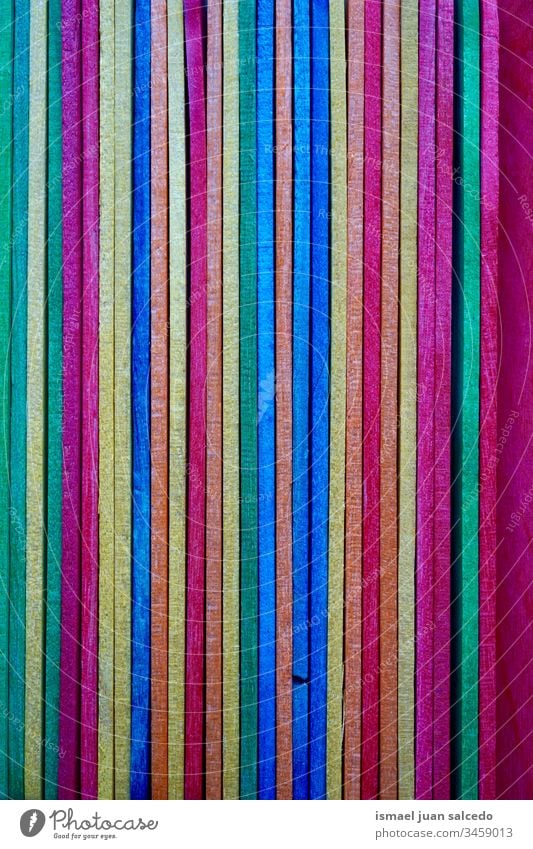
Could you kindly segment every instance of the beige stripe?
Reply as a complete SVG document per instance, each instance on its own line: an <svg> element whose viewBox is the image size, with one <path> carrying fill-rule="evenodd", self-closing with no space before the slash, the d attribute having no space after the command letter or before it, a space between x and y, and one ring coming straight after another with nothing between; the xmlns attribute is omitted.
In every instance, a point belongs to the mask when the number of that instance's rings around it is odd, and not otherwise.
<svg viewBox="0 0 533 849"><path fill-rule="evenodd" d="M42 748L43 672L43 591L45 558L44 533L45 340L46 256L46 112L47 96L46 81L47 59L47 4L40 0L31 0L30 45L29 137L28 282L27 403L27 503L26 604L26 672L25 704L25 798L41 799Z"/></svg>
<svg viewBox="0 0 533 849"><path fill-rule="evenodd" d="M224 58L223 209L223 712L223 791L225 799L236 799L239 795L239 519L239 268L238 255L239 221L239 159L238 0L225 0L223 17Z"/></svg>
<svg viewBox="0 0 533 849"><path fill-rule="evenodd" d="M117 799L129 798L130 745L130 667L131 593L130 584L131 554L131 450L130 372L131 254L131 141L132 52L131 48L132 26L132 0L116 0L115 6L115 145L115 358L115 599L115 794Z"/></svg>
<svg viewBox="0 0 533 849"><path fill-rule="evenodd" d="M102 799L114 799L114 558L115 554L114 499L114 250L114 198L115 194L114 179L114 91L115 79L114 56L114 3L103 4L100 13L100 236L99 255L99 636L98 659L99 693L98 718L98 796Z"/></svg>
<svg viewBox="0 0 533 849"><path fill-rule="evenodd" d="M400 218L400 360L399 365L400 411L399 472L399 612L398 633L399 647L398 688L399 799L412 799L414 794L414 665L415 547L416 441L417 253L417 141L418 119L418 4L414 0L404 0L401 6L401 91Z"/></svg>

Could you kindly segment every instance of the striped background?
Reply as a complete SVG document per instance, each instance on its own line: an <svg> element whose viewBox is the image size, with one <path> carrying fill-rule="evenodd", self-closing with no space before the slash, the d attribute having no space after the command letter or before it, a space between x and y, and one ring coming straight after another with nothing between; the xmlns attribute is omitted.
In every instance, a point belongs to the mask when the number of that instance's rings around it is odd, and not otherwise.
<svg viewBox="0 0 533 849"><path fill-rule="evenodd" d="M533 798L533 596L532 571L533 373L531 335L533 181L532 102L533 9L525 0L203 0L0 0L0 798L450 799Z"/></svg>

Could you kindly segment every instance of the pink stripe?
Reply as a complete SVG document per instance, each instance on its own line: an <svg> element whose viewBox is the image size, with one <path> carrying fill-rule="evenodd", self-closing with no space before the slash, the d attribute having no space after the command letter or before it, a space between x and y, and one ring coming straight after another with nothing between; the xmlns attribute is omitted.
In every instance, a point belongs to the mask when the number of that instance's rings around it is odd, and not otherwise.
<svg viewBox="0 0 533 849"><path fill-rule="evenodd" d="M498 380L498 439L502 441L498 467L497 564L498 591L497 596L497 798L533 799L533 762L531 756L533 741L533 515L530 502L533 495L533 360L532 356L533 254L531 247L533 208L531 189L533 182L533 135L531 131L531 116L533 112L533 87L531 83L531 35L533 31L533 6L529 0L499 0L500 49L499 154L500 177L499 216L499 313L501 336L501 356Z"/></svg>
<svg viewBox="0 0 533 849"><path fill-rule="evenodd" d="M82 330L83 334L82 443L82 632L81 667L82 698L81 705L81 797L87 799L97 798L98 722L97 702L98 690L98 316L99 197L99 118L98 114L99 26L98 4L91 0L82 0L83 49L82 53L83 163L83 281Z"/></svg>
<svg viewBox="0 0 533 849"><path fill-rule="evenodd" d="M58 768L58 794L60 799L73 799L78 797L80 786L80 718L81 562L80 534L81 514L81 337L82 327L81 304L82 268L82 184L81 167L82 157L81 54L81 3L77 0L62 0L62 19L63 191L63 456L61 653L59 738L62 755Z"/></svg>
<svg viewBox="0 0 533 849"><path fill-rule="evenodd" d="M204 655L205 605L204 601L206 433L207 301L207 236L205 79L202 43L202 7L194 0L186 0L184 5L190 126L190 331L189 434L187 596L185 742L185 797L191 799L201 798L203 790Z"/></svg>
<svg viewBox="0 0 533 849"><path fill-rule="evenodd" d="M435 336L435 116L436 0L422 0L420 7L419 66L419 155L418 172L419 190L418 223L418 410L417 437L418 441L417 472L416 642L416 773L415 790L417 799L428 799L432 797L433 716L433 635L434 477Z"/></svg>
<svg viewBox="0 0 533 849"><path fill-rule="evenodd" d="M378 796L379 722L379 582L380 558L380 492L381 334L380 329L381 299L380 295L381 245L381 43L382 18L381 0L365 0L365 105L364 226L364 306L363 353L364 405L363 425L364 431L363 464L364 483L363 492L363 590L362 655L363 682L362 693L362 762L361 791L363 799L372 799Z"/></svg>
<svg viewBox="0 0 533 849"><path fill-rule="evenodd" d="M451 509L450 497L451 475L451 353L452 277L453 135L453 74L454 18L453 0L438 0L437 40L436 211L436 246L435 347L435 435L434 596L434 620L433 643L434 660L433 717L433 797L439 799L450 799L450 603Z"/></svg>
<svg viewBox="0 0 533 849"><path fill-rule="evenodd" d="M479 630L480 653L479 658L479 798L490 800L496 797L496 514L497 492L498 434L496 392L498 365L498 196L499 190L498 135L499 112L498 103L499 31L496 0L482 0L481 15L482 28L481 57L481 347L480 426L480 497L479 577L480 607Z"/></svg>

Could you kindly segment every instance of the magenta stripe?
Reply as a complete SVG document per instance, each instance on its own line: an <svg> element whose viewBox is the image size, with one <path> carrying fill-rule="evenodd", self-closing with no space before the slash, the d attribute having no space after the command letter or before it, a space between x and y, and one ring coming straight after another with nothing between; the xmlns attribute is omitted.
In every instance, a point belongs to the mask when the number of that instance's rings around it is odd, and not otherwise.
<svg viewBox="0 0 533 849"><path fill-rule="evenodd" d="M530 420L533 407L532 309L533 291L533 253L531 249L530 193L533 157L533 136L531 129L533 94L526 33L533 31L533 6L529 0L499 0L500 49L499 156L500 176L498 261L499 265L499 318L502 342L500 354L498 388L498 439L504 440L498 464L498 502L497 687L497 797L513 799L533 799L533 767L531 757L533 738L533 608L531 586L533 550L533 533L530 504L533 481L533 431Z"/></svg>
<svg viewBox="0 0 533 849"><path fill-rule="evenodd" d="M450 496L451 474L451 379L452 279L453 133L453 77L454 15L453 0L438 0L437 39L436 226L435 363L435 500L434 531L435 535L434 568L434 607L433 656L434 669L433 712L433 798L450 799L450 644L451 630L450 609L451 503Z"/></svg>
<svg viewBox="0 0 533 849"><path fill-rule="evenodd" d="M495 0L482 0L481 85L481 347L480 426L480 478L479 585L480 603L479 628L479 799L491 799L496 797L496 567L496 525L498 438L496 387L498 367L498 203L499 181L498 144L498 127L499 119L498 96L499 34L497 7Z"/></svg>
<svg viewBox="0 0 533 849"><path fill-rule="evenodd" d="M82 323L81 308L82 265L82 196L81 51L81 0L63 0L62 12L63 192L63 412L63 488L61 658L60 683L60 756L58 771L58 794L61 799L77 799L80 788L80 741L81 607L80 603L81 571L80 525L81 519L81 340Z"/></svg>
<svg viewBox="0 0 533 849"><path fill-rule="evenodd" d="M81 707L81 797L88 799L97 798L98 722L97 702L98 694L98 313L99 201L99 120L98 110L99 96L98 80L99 58L99 21L98 4L91 0L82 0L82 14L83 50L82 54L83 164L83 287L82 324L83 341L82 430L82 632L81 667L82 696Z"/></svg>
<svg viewBox="0 0 533 849"><path fill-rule="evenodd" d="M186 0L184 6L190 130L189 142L190 204L190 347L189 384L189 459L187 509L188 513L187 540L187 617L185 707L185 796L188 800L201 798L203 791L203 731L205 706L204 691L205 609L205 552L206 390L207 343L206 326L207 296L206 292L207 274L206 262L207 244L205 98L202 11L196 0Z"/></svg>
<svg viewBox="0 0 533 849"><path fill-rule="evenodd" d="M362 699L362 764L361 785L362 799L377 798L379 787L379 673L379 619L380 525L380 448L381 406L381 146L381 51L382 17L381 0L365 0L365 90L364 245L364 355L363 360L365 401L363 422L364 434L363 459L364 488L363 519L363 585L362 658L363 676Z"/></svg>
<svg viewBox="0 0 533 849"><path fill-rule="evenodd" d="M432 635L433 615L434 491L434 428L435 370L435 62L436 0L422 0L420 7L419 72L419 152L418 175L419 186L418 225L418 330L417 517L416 592L416 770L415 790L417 799L428 799L432 797L433 716L433 639Z"/></svg>

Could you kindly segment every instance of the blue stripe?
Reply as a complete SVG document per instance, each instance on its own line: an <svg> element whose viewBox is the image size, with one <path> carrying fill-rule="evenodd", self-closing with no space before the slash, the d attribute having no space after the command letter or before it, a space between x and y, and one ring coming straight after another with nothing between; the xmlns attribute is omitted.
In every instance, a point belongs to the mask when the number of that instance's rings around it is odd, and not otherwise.
<svg viewBox="0 0 533 849"><path fill-rule="evenodd" d="M310 56L309 4L304 0L294 0L294 253L293 276L293 795L295 799L308 799L309 749L308 699L309 691L309 459L309 443L310 297Z"/></svg>
<svg viewBox="0 0 533 849"><path fill-rule="evenodd" d="M276 788L275 641L275 406L274 267L274 56L274 0L259 0L257 10L257 184L258 314L258 434L259 598L258 753L258 798L263 799L275 799Z"/></svg>
<svg viewBox="0 0 533 849"><path fill-rule="evenodd" d="M329 20L327 0L312 0L312 70L311 74L312 110L311 150L312 156L312 201L311 366L311 512L310 628L310 770L309 793L311 799L326 797L327 638L328 568L329 401L329 359L330 337L329 310L329 150L330 143L329 120Z"/></svg>
<svg viewBox="0 0 533 849"><path fill-rule="evenodd" d="M132 383L133 471L132 658L131 798L136 799L149 798L150 644L150 371L150 56L150 0L136 0L135 12L134 51L133 206Z"/></svg>

